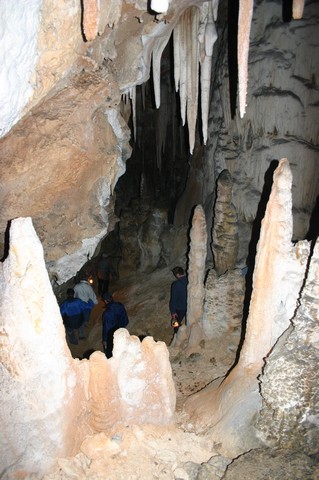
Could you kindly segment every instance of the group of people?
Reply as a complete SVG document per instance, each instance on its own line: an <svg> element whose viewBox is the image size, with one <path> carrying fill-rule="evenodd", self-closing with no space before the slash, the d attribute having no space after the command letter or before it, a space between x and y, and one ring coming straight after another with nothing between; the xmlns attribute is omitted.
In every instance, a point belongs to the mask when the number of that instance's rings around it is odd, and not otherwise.
<svg viewBox="0 0 319 480"><path fill-rule="evenodd" d="M68 340L72 344L77 345L80 340L85 339L85 328L89 323L91 312L94 306L98 304L98 298L89 282L85 273L80 276L78 283L72 288L67 288L67 298L61 303L60 310ZM112 356L114 332L119 328L127 326L129 321L124 305L119 302L115 302L108 290L109 286L110 277L117 278L116 272L112 264L104 253L97 266L98 293L105 307L102 317L103 328L102 331L102 341L105 353L108 358Z"/></svg>
<svg viewBox="0 0 319 480"><path fill-rule="evenodd" d="M71 344L78 344L78 340L86 339L84 330L88 325L92 309L98 302L96 295L92 287L87 280L86 275L82 275L79 282L72 288L68 288L67 293L67 298L62 303L60 307L61 314L65 327L68 339ZM77 338L75 332L79 333Z"/></svg>
<svg viewBox="0 0 319 480"><path fill-rule="evenodd" d="M82 275L78 283L72 288L68 288L67 293L67 297L61 304L60 309L66 331L67 337L70 343L77 345L79 340L85 339L85 327L88 326L91 313L94 306L98 304L98 299L92 287L89 283L86 275ZM117 278L116 272L110 261L103 255L97 269L98 289L98 293L105 307L102 317L102 342L105 354L109 358L112 356L114 332L119 328L125 328L129 322L126 310L122 303L114 301L113 297L109 292L109 285L110 277ZM187 291L188 279L183 267L178 266L173 268L172 272L176 279L171 285L170 300L169 306L171 315L171 325L176 333L184 321L186 324L187 301Z"/></svg>

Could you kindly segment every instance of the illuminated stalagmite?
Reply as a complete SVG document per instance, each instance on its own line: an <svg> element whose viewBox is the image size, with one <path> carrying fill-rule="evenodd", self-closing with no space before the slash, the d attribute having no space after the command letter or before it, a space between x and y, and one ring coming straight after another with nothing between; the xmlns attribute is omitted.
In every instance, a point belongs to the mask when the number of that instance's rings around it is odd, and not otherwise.
<svg viewBox="0 0 319 480"><path fill-rule="evenodd" d="M58 457L72 454L77 444L78 435L85 432L83 416L85 412L85 402L89 400L85 395L85 386L88 376L88 365L78 363L72 357L65 340L65 333L56 299L53 293L44 263L42 246L35 232L30 218L13 220L10 230L10 249L8 257L0 267L0 323L2 343L0 351L0 371L1 415L0 460L1 467L16 471L45 472L53 465Z"/></svg>
<svg viewBox="0 0 319 480"><path fill-rule="evenodd" d="M73 359L67 345L58 303L54 295L44 263L43 250L32 224L31 218L13 219L10 231L10 245L8 257L0 266L0 332L2 340L0 352L0 378L1 414L0 459L1 471L12 472L17 476L25 472L33 472L38 475L47 472L56 465L57 458L75 454L86 434L102 430L121 421L130 424L148 423L163 424L170 422L175 409L176 394L166 345L162 342L157 343L149 336L142 343L123 329L116 332L112 359L107 360L103 352L94 353L92 361Z"/></svg>
<svg viewBox="0 0 319 480"><path fill-rule="evenodd" d="M204 284L207 241L207 230L204 210L202 205L196 206L192 220L192 227L190 233L190 246L189 261L188 278L189 282L188 287L187 318L189 325L199 323L203 313L203 307L205 291Z"/></svg>
<svg viewBox="0 0 319 480"><path fill-rule="evenodd" d="M265 359L278 339L290 324L298 304L299 293L302 286L309 253L309 244L306 240L293 246L291 241L292 233L292 212L291 189L292 178L288 161L282 159L274 175L274 183L263 222L259 241L253 278L253 291L251 299L244 344L237 364L225 379L219 379L188 400L185 406L191 421L199 431L205 431L216 441L221 443L221 451L227 455L235 456L258 444L253 423L261 405L261 399L259 391L258 378L261 374Z"/></svg>

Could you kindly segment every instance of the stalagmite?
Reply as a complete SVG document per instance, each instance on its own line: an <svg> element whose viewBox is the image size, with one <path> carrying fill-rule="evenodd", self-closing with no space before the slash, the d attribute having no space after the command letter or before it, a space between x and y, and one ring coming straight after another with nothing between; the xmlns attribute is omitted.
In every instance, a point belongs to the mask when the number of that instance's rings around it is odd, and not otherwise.
<svg viewBox="0 0 319 480"><path fill-rule="evenodd" d="M245 339L238 363L224 380L219 379L187 401L184 407L190 416L189 421L196 425L198 431L208 431L212 439L221 443L220 450L227 455L234 456L258 445L253 419L260 409L261 401L259 390L258 379L262 372L265 357L269 354L275 343L289 325L294 316L304 278L309 251L309 243L305 241L292 245L292 205L291 194L292 176L287 159L282 159L274 175L274 182L262 226L257 251L255 268L253 278L253 291L251 299Z"/></svg>
<svg viewBox="0 0 319 480"><path fill-rule="evenodd" d="M102 352L95 352L90 358L90 386L92 413L91 422L95 430L100 431L105 430L118 422L124 422L128 424L139 424L143 423L164 424L171 421L175 409L176 395L168 351L164 342L155 342L152 337L146 337L141 343L138 337L129 335L127 329L120 329L115 333L114 342L113 357L108 361Z"/></svg>
<svg viewBox="0 0 319 480"><path fill-rule="evenodd" d="M200 322L203 313L203 309L205 290L204 286L205 268L207 245L207 237L205 213L202 206L198 205L195 209L192 221L192 227L190 233L190 246L189 261L188 280L189 278L188 291L187 320L189 325L195 324Z"/></svg>
<svg viewBox="0 0 319 480"><path fill-rule="evenodd" d="M248 84L248 65L249 45L249 41L253 8L253 0L240 0L239 5L238 32L238 78L239 100L240 117L243 118L246 110L247 84Z"/></svg>
<svg viewBox="0 0 319 480"><path fill-rule="evenodd" d="M292 9L293 13L292 15L293 19L297 20L302 18L303 14L304 6L304 0L293 0L293 4Z"/></svg>
<svg viewBox="0 0 319 480"><path fill-rule="evenodd" d="M58 304L52 290L50 282L45 266L42 246L33 227L31 218L19 218L11 221L9 254L4 263L0 264L0 329L1 337L0 362L1 429L0 442L0 462L2 474L5 469L22 472L47 472L55 463L58 457L70 455L77 444L80 434L86 431L81 429L81 415L85 415L85 399L85 379L88 373L86 365L81 366L72 358L65 339L65 333Z"/></svg>
<svg viewBox="0 0 319 480"><path fill-rule="evenodd" d="M231 270L235 268L237 258L239 241L238 236L238 222L236 210L232 202L232 193L233 181L228 170L223 170L219 176L217 182L217 197L214 208L213 232L212 237L212 251L214 258L214 267L218 275L224 274L227 270Z"/></svg>

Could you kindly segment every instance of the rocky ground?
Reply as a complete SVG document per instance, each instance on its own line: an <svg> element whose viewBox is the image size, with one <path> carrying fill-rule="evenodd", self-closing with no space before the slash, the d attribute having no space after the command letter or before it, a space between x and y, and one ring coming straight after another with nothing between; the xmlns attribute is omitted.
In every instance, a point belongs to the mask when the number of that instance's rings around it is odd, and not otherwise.
<svg viewBox="0 0 319 480"><path fill-rule="evenodd" d="M309 457L303 453L279 450L261 449L251 451L237 459L226 458L220 455L205 437L186 430L183 426L187 420L183 416L182 404L189 395L200 390L215 378L225 375L235 360L236 352L236 340L226 338L221 341L202 342L200 352L186 357L183 352L169 346L172 339L172 332L168 307L170 288L170 284L174 279L169 269L165 268L150 274L135 274L111 283L110 290L114 294L114 299L125 304L130 320L128 328L131 335L144 336L150 335L157 341L164 341L169 349L173 375L176 387L177 405L175 417L172 424L160 427L151 425L135 426L115 426L109 431L100 433L85 439L78 454L74 458L60 459L58 471L45 477L46 480L70 479L119 480L215 480L219 479L232 480L312 480L319 479L318 459ZM93 310L85 339L75 346L70 344L70 349L74 357L82 358L88 351L102 350L101 339L101 320L103 305L101 300Z"/></svg>

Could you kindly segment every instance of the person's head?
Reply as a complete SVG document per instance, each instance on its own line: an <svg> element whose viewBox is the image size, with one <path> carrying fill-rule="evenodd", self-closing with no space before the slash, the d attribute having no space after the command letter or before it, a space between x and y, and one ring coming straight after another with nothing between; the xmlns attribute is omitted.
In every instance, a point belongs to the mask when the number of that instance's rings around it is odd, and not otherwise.
<svg viewBox="0 0 319 480"><path fill-rule="evenodd" d="M179 278L185 275L185 272L183 268L179 266L177 266L172 269L172 271L173 275L177 278Z"/></svg>
<svg viewBox="0 0 319 480"><path fill-rule="evenodd" d="M69 298L73 298L75 293L73 288L68 288L67 291L67 297Z"/></svg>
<svg viewBox="0 0 319 480"><path fill-rule="evenodd" d="M107 292L103 294L102 298L104 302L106 305L112 302L113 300L113 299L112 295L108 292Z"/></svg>
<svg viewBox="0 0 319 480"><path fill-rule="evenodd" d="M87 273L84 271L82 271L78 276L78 280L81 281L87 281L88 277Z"/></svg>

